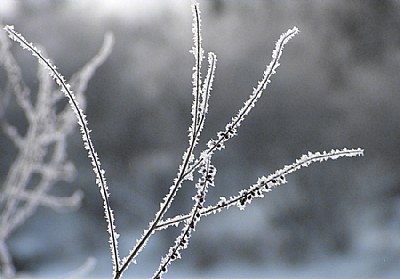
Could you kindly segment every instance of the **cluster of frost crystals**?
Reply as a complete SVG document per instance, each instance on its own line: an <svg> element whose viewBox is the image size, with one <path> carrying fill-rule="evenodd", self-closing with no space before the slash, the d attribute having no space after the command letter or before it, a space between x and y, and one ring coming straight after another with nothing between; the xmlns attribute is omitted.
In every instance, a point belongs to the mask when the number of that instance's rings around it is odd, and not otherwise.
<svg viewBox="0 0 400 279"><path fill-rule="evenodd" d="M112 255L114 274L117 273L119 261L117 241L118 237L114 223L114 219L113 212L110 206L109 199L109 192L105 177L105 172L102 168L99 158L96 152L90 136L90 132L86 118L86 116L77 101L75 95L72 91L71 86L67 83L65 79L58 71L56 67L51 63L50 59L46 58L33 44L29 42L20 34L15 31L13 26L6 26L4 29L8 34L11 39L19 43L23 49L30 51L32 55L38 59L39 63L45 67L50 75L55 81L67 98L76 116L80 129L84 146L88 153L89 158L93 167L93 170L96 176L96 182L99 187L101 195L103 199L105 216L108 228L110 247Z"/></svg>
<svg viewBox="0 0 400 279"><path fill-rule="evenodd" d="M189 215L190 217L185 220L185 224L182 229L181 234L177 237L175 241L174 246L170 247L168 252L166 256L162 258L158 269L154 274L153 278L161 278L163 274L167 272L169 265L174 261L181 258L181 251L187 248L193 231L195 230L196 226L199 221L201 217L200 211L203 209L207 194L209 186L214 186L214 180L216 173L216 168L211 163L211 157L208 157L206 161L201 165L199 169L199 173L201 173L201 177L198 182L195 186L197 190L196 195L192 198L194 201L194 205Z"/></svg>

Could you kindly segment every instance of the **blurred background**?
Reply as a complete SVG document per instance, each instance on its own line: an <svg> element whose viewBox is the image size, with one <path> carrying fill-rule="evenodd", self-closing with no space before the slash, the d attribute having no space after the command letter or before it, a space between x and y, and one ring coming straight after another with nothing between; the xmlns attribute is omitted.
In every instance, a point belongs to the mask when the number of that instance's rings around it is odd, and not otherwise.
<svg viewBox="0 0 400 279"><path fill-rule="evenodd" d="M218 62L209 113L198 151L224 126L238 110L260 78L279 35L295 25L302 31L286 47L278 70L266 92L239 130L239 135L228 143L226 150L215 155L214 162L218 170L215 188L210 189L208 201L211 205L221 196L229 196L254 183L259 176L268 174L308 152L344 148L365 148L365 157L340 160L313 165L288 177L288 183L252 203L245 211L233 209L203 219L193 236L189 249L183 252L183 259L173 264L165 278L400 278L400 265L400 0L339 1L295 0L257 1L200 0L204 49L217 53ZM87 92L87 113L93 139L106 170L120 238L121 255L125 255L153 217L177 172L181 157L187 145L187 130L191 120L191 81L193 57L189 52L192 46L190 1L133 0L99 1L56 0L0 0L0 19L3 24L11 24L29 40L44 47L64 76L69 77L90 59L100 47L105 33L111 31L116 38L112 54L91 80ZM42 208L9 239L10 250L18 270L39 277L61 278L81 265L89 256L97 259L97 265L87 278L109 278L112 270L101 199L78 130L69 142L69 155L79 171L73 183L57 185L53 193L62 194L81 189L85 195L81 206L77 211L57 212ZM155 235L135 266L128 271L127 278L149 277L179 232L176 227ZM183 186L168 217L191 209L194 187L189 183ZM22 53L18 56L27 83L35 87L37 67L32 57ZM4 179L8 169L6 163L0 163L0 179ZM7 146L2 133L0 154L4 154ZM14 46L15 53L21 52Z"/></svg>

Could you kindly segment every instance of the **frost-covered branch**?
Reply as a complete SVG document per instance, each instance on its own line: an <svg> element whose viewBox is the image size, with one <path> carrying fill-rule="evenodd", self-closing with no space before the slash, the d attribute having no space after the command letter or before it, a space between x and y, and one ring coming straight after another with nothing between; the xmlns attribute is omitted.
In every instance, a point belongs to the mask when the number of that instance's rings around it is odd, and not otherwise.
<svg viewBox="0 0 400 279"><path fill-rule="evenodd" d="M10 96L9 101L13 95L17 103L24 113L28 124L26 132L20 132L18 128L8 122L3 112L7 109L7 105L2 103L1 127L5 133L15 145L17 152L14 162L10 165L8 173L0 189L0 240L6 248L6 240L15 229L23 224L36 210L40 206L46 206L56 209L78 206L83 195L78 191L69 197L55 197L48 194L49 190L54 186L57 181L69 181L75 176L75 166L67 160L66 143L67 138L75 128L77 122L69 107L63 108L57 103L60 98L59 90L55 90L47 69L40 65L38 71L39 89L33 96L23 80L20 69L10 50L9 40L4 32L0 32L0 66L6 71L6 86L2 91ZM109 55L113 39L106 35L102 49L78 72L72 77L71 81L80 100L85 104L85 98L83 94L89 80L97 69ZM35 54L41 64L46 64L48 68L54 70L53 78L57 79L61 77L46 58L44 52L41 52L28 42L10 26L4 28L10 37ZM4 274L5 270L13 270L12 261L7 261L11 266L2 266L4 278L11 278ZM65 85L68 90L67 83L62 79ZM32 180L33 175L39 179Z"/></svg>
<svg viewBox="0 0 400 279"><path fill-rule="evenodd" d="M75 123L79 124L84 146L90 159L103 202L113 266L113 279L119 279L144 248L152 235L157 231L184 222L184 226L175 241L161 261L153 278L161 278L172 262L181 257L181 252L188 247L189 240L201 217L236 206L243 210L255 198L260 198L280 185L287 182L286 176L315 162L321 162L346 157L363 156L363 149L337 149L326 152L309 153L270 175L261 177L251 186L228 198L222 197L217 204L205 207L206 197L209 187L214 185L216 169L211 163L212 157L216 152L225 149L226 142L237 135L239 127L263 94L280 64L280 60L284 47L299 31L295 26L280 36L275 45L270 63L266 67L260 80L240 109L217 135L215 139L209 140L204 150L195 158L195 149L199 141L205 122L208 111L209 101L215 75L217 57L212 51L208 53L208 68L204 81L201 74L204 51L202 46L201 23L199 4L193 0L192 9L192 17L193 47L191 51L194 57L194 63L192 75L192 93L191 124L188 130L188 147L184 153L175 178L153 219L127 255L121 261L118 252L118 239L113 212L110 205L109 194L104 171L91 139L87 121L83 110L85 99L82 93L86 88L87 83L97 67L104 62L110 51L113 38L106 36L104 45L97 56L86 66L67 82L50 60L11 26L4 27L10 38L32 53L44 67L39 70L40 85L36 102L32 102L30 92L21 80L19 67L12 58L3 60L2 64L8 67L9 88L14 89L17 102L21 106L30 125L26 134L21 134L16 127L2 120L2 127L20 152L11 168L0 197L4 210L0 216L0 262L7 267L7 273L13 273L13 266L8 263L10 258L4 241L11 231L31 215L35 207L42 205L55 208L78 203L80 199L79 192L70 197L62 198L49 196L47 191L57 180L70 179L74 171L74 167L66 158L66 137L72 130ZM196 169L201 175L195 185L197 190L190 213L163 220L183 182L194 179ZM72 111L67 107L57 112L55 108L60 95L52 92L52 77L69 101ZM33 190L26 189L33 174L38 174L42 177ZM0 47L0 53L8 53L9 42ZM50 145L53 151L51 155L47 154ZM4 114L0 105L0 118ZM45 156L49 161L44 161Z"/></svg>
<svg viewBox="0 0 400 279"><path fill-rule="evenodd" d="M282 54L283 49L287 42L295 36L299 31L297 27L293 27L293 28L282 34L277 42L272 54L272 59L265 69L262 79L258 82L258 86L254 88L252 93L239 111L225 127L225 131L221 131L217 133L217 139L211 139L207 144L208 148L202 151L200 157L190 166L185 174L190 176L193 171L199 167L207 156L213 155L215 151L221 150L225 148L225 143L236 135L238 129L245 118L254 107L269 83L271 82L270 77L277 72L276 70L280 64L279 60Z"/></svg>
<svg viewBox="0 0 400 279"><path fill-rule="evenodd" d="M19 43L23 49L30 51L32 55L38 59L39 63L45 67L50 75L61 89L68 99L69 103L75 114L79 125L85 149L87 150L88 156L91 161L96 178L96 183L99 187L101 195L103 199L105 216L108 228L108 232L110 236L110 248L112 253L112 257L114 274L118 271L119 267L118 242L117 241L118 237L115 226L113 212L110 205L108 188L105 176L105 171L102 169L100 161L90 136L90 131L87 123L86 116L77 101L75 95L72 91L71 86L67 83L65 79L57 70L50 60L43 55L34 45L26 40L22 35L15 31L13 26L6 26L4 29L8 34L11 39Z"/></svg>
<svg viewBox="0 0 400 279"><path fill-rule="evenodd" d="M311 164L317 162L323 162L329 160L335 160L344 157L348 157L363 156L364 150L359 148L357 149L349 149L346 148L342 149L336 149L329 152L324 151L314 153L310 152L306 155L304 155L299 158L291 165L287 165L271 174L266 177L265 176L258 178L257 182L248 188L242 190L236 195L229 198L221 197L219 202L214 205L206 207L199 212L203 217L215 213L219 212L223 209L227 209L232 206L236 206L243 210L255 198L260 198L264 197L264 193L268 193L278 186L287 183L286 176L304 167L308 167ZM186 214L170 218L161 222L157 228L159 231L173 225L177 226L182 222L188 220L191 216L190 214Z"/></svg>
<svg viewBox="0 0 400 279"><path fill-rule="evenodd" d="M282 34L277 42L274 50L272 54L272 59L265 69L262 79L258 82L258 86L254 88L253 92L235 117L233 117L231 122L226 125L225 131L219 132L217 140L209 140L207 149L201 152L200 158L194 160L193 150L198 141L198 137L203 126L207 110L202 110L200 104L200 96L207 101L203 104L208 104L208 98L214 76L216 56L212 53L209 54L209 68L206 80L202 90L200 89L201 79L201 62L203 58L203 50L201 46L201 23L199 6L196 2L192 5L193 21L192 29L194 45L192 52L195 58L195 63L193 77L193 93L194 99L192 107L192 124L189 130L189 145L188 149L183 156L183 162L179 168L178 175L171 187L169 192L162 202L154 220L150 223L149 227L131 250L128 256L123 259L121 270L125 270L143 248L166 212L170 206L177 192L185 180L192 180L194 171L203 164L205 159L213 155L216 150L223 150L225 142L237 135L237 130L246 116L255 105L270 81L271 76L275 73L279 65L279 60L282 54L283 49L287 42L300 31L295 27Z"/></svg>
<svg viewBox="0 0 400 279"><path fill-rule="evenodd" d="M0 259L1 273L2 275L5 279L10 278L14 278L15 276L15 268L10 254L9 253L8 248L4 240L5 239L0 239Z"/></svg>
<svg viewBox="0 0 400 279"><path fill-rule="evenodd" d="M180 235L176 238L174 246L170 247L168 254L162 259L159 267L153 277L154 279L161 278L162 274L166 273L169 265L174 261L181 258L181 250L186 249L189 244L189 240L192 234L195 229L197 224L202 216L200 212L204 206L205 201L209 186L214 186L214 180L216 173L216 168L211 164L210 160L210 156L205 162L205 164L200 167L199 172L202 176L199 181L196 185L197 190L197 194L192 198L194 200L194 204L191 211L188 215L188 217L185 221L185 225L182 230Z"/></svg>
<svg viewBox="0 0 400 279"><path fill-rule="evenodd" d="M9 40L7 36L4 32L0 32L0 63L2 67L5 71L7 76L6 88L1 96L0 109L0 117L3 116L9 102L12 92L16 97L17 103L23 110L25 114L29 114L32 110L32 103L29 88L25 84L22 78L21 70L10 50L11 45ZM2 26L0 23L0 27Z"/></svg>
<svg viewBox="0 0 400 279"><path fill-rule="evenodd" d="M38 203L43 206L46 206L55 210L59 210L65 208L72 208L80 206L83 196L83 191L75 191L71 196L67 197L59 197L51 196L46 194L42 194L37 197L34 191L25 190L25 191L18 194L18 197L14 197L17 199L20 199L21 201L28 202L36 197L38 199Z"/></svg>
<svg viewBox="0 0 400 279"><path fill-rule="evenodd" d="M187 172L188 168L194 159L193 151L197 144L202 130L208 109L208 102L215 71L216 56L211 52L208 57L209 67L205 82L202 87L201 74L201 67L204 56L204 50L202 49L201 24L200 12L198 2L192 5L193 25L192 23L193 41L194 45L191 51L195 59L195 64L193 68L192 81L193 88L192 123L189 129L189 145L182 158L182 163L179 167L177 178L175 178L173 184L170 188L169 193L164 197L159 210L156 214L154 219L149 225L148 229L144 231L142 236L131 250L128 256L123 259L121 268L121 272L127 269L129 265L143 248L152 234L153 234L157 225L167 211L175 197L182 184L186 180L193 180L192 171L189 175Z"/></svg>

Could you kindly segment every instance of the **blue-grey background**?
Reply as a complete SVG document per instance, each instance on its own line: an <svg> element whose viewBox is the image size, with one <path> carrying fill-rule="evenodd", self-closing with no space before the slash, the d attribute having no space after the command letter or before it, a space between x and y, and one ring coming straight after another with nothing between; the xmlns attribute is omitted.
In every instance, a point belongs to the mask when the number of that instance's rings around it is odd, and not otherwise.
<svg viewBox="0 0 400 279"><path fill-rule="evenodd" d="M363 147L366 157L317 164L288 177L289 183L277 189L261 200L257 200L244 212L234 209L206 218L200 223L182 260L175 263L166 277L207 278L299 278L396 278L400 273L400 49L400 0L339 1L254 1L200 1L204 49L217 53L218 62L209 113L199 149L223 127L237 111L260 78L280 34L295 25L302 31L285 48L280 66L267 91L239 130L239 136L228 143L225 151L214 156L217 169L216 187L210 190L209 202L231 195L255 182L258 176L269 174L307 152L346 147ZM180 159L187 144L187 129L190 123L192 56L189 52L192 46L190 1L148 1L0 0L0 16L3 24L11 24L28 39L43 46L64 75L69 77L96 53L107 30L114 32L115 44L112 54L89 83L87 113L93 139L107 174L120 237L121 255L126 254L153 216L176 174ZM58 185L54 192L60 194L80 189L86 193L80 210L63 213L42 209L13 235L9 243L18 270L41 276L64 276L91 256L98 258L96 268L89 276L110 276L111 266L101 199L77 130L69 142L69 155L80 171L72 184ZM143 277L151 274L179 231L172 228L152 238L147 251L139 257L137 266L132 266L126 275ZM187 212L191 208L192 185L188 182L179 193L170 215ZM36 64L33 58L18 51L27 83L35 85ZM1 177L5 176L7 166L1 165Z"/></svg>

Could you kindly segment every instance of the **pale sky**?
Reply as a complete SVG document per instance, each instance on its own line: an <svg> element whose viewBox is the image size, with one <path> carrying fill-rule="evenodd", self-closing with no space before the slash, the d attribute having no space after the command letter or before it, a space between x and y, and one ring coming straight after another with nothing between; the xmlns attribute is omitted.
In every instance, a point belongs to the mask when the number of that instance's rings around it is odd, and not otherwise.
<svg viewBox="0 0 400 279"><path fill-rule="evenodd" d="M116 16L124 20L132 21L147 19L154 16L157 17L160 13L165 11L166 9L175 13L187 13L187 9L184 8L191 6L186 4L189 0L184 1L180 0L114 0L110 1L104 0L67 0L67 8L71 10L71 11L84 12L90 11L91 16L103 17ZM55 0L28 0L24 1L14 0L0 0L0 16L9 16L16 12L19 6L23 2L28 3L32 6L34 4L40 6Z"/></svg>

